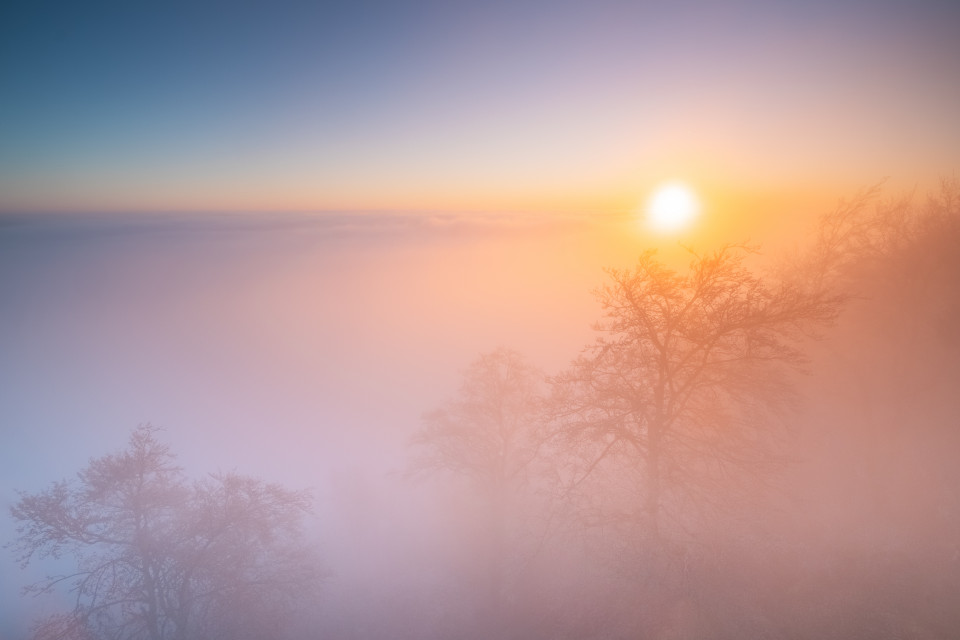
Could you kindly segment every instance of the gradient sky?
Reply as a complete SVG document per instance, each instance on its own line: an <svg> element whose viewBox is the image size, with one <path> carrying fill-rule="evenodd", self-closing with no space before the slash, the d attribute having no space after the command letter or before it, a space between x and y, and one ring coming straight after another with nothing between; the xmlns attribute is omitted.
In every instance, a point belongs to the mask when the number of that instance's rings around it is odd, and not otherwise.
<svg viewBox="0 0 960 640"><path fill-rule="evenodd" d="M592 2L393 2L56 3L6 1L0 15L0 211L313 211L317 210L628 211L662 178L687 178L716 200L826 194L832 199L888 176L906 187L956 170L960 160L960 9L952 2L825 2L649 3L603 0Z"/></svg>

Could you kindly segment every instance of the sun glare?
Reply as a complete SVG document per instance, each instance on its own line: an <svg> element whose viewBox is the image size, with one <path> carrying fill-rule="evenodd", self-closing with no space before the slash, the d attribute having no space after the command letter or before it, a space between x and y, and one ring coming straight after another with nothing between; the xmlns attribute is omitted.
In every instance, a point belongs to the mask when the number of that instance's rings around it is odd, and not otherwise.
<svg viewBox="0 0 960 640"><path fill-rule="evenodd" d="M680 182L671 182L660 185L648 200L646 212L646 222L650 228L660 233L675 233L688 227L698 215L700 208L700 204L694 192L686 185Z"/></svg>

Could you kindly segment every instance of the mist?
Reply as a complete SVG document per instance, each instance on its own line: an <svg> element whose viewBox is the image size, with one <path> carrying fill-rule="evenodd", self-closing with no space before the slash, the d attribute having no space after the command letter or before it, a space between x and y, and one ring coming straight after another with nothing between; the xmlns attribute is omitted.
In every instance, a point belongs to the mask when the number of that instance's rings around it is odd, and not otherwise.
<svg viewBox="0 0 960 640"><path fill-rule="evenodd" d="M44 515L23 510L24 499L84 470L103 456L120 453L145 424L184 472L173 486L207 505L239 476L309 493L310 508L289 517L305 567L316 557L318 588L299 595L257 595L257 606L283 601L271 634L278 638L949 638L960 628L960 435L956 428L960 374L960 206L955 182L925 198L890 199L876 192L809 216L809 233L790 251L741 250L741 237L706 239L690 249L640 232L627 216L337 215L6 216L0 220L0 416L3 425L0 476L5 511L0 534L14 548L23 535L16 527ZM676 291L697 285L688 265L718 269L717 281L739 283L696 316L662 316L663 327L686 326L676 363L701 353L713 373L656 367L637 328L621 329L617 291L643 291L676 273ZM35 558L23 569L9 549L0 560L0 636L26 639L35 620L73 610L69 584L22 598L21 588L71 569L74 557ZM763 333L739 334L712 310L741 294L749 309L772 308ZM673 406L654 387L650 371L670 372L678 389ZM714 322L723 358L701 349ZM107 633L92 620L81 638Z"/></svg>

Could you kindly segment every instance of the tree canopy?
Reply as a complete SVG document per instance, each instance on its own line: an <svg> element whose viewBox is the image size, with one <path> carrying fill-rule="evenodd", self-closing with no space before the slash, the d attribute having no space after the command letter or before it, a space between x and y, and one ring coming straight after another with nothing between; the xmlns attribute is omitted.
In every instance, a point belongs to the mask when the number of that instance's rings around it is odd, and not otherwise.
<svg viewBox="0 0 960 640"><path fill-rule="evenodd" d="M635 486L627 489L641 498L621 516L640 524L649 536L657 539L668 494L711 500L717 498L716 479L754 470L772 460L764 432L770 415L790 402L789 371L804 361L797 340L836 316L840 299L824 291L768 281L745 266L746 248L731 245L706 255L695 255L685 273L674 271L657 260L653 251L642 254L633 270L608 270L609 282L597 292L604 314L595 327L600 334L595 344L586 348L568 370L555 378L556 412L569 449L581 451L582 465L568 481L569 491L606 461L625 460L627 471L638 473Z"/></svg>
<svg viewBox="0 0 960 640"><path fill-rule="evenodd" d="M482 355L467 368L457 396L424 416L422 429L414 435L412 442L421 452L414 465L416 470L443 470L465 476L485 491L496 494L522 483L544 440L543 416L544 404L544 376L518 353L507 349L499 349Z"/></svg>
<svg viewBox="0 0 960 640"><path fill-rule="evenodd" d="M35 636L41 639L103 637L121 640L191 640L195 638L249 638L282 637L286 614L302 597L315 595L323 574L316 556L301 542L302 522L310 507L309 495L236 474L214 474L201 481L189 482L168 446L159 441L156 429L145 425L133 431L126 450L94 459L72 480L60 481L36 494L22 494L11 513L19 521L17 550L23 566L36 558L70 556L76 560L76 570L68 575L51 576L31 588L38 593L65 586L73 593L73 610L51 617L37 625Z"/></svg>

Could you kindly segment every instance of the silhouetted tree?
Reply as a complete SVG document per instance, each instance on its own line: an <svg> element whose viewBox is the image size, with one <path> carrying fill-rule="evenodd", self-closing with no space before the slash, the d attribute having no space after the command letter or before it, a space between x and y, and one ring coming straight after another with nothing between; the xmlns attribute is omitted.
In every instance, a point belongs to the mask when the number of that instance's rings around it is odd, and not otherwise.
<svg viewBox="0 0 960 640"><path fill-rule="evenodd" d="M817 289L766 281L744 265L745 248L731 245L710 254L694 257L686 273L678 273L657 261L653 251L642 254L633 270L608 270L610 282L597 292L604 315L595 327L602 335L575 360L569 370L555 378L556 410L567 451L574 451L579 462L565 479L568 494L604 466L630 501L617 503L603 494L591 496L593 515L607 522L617 520L640 526L640 543L648 548L659 546L664 509L682 498L697 498L699 504L722 505L745 473L752 477L777 458L766 430L767 421L791 401L790 370L804 361L797 340L838 313L839 298Z"/></svg>
<svg viewBox="0 0 960 640"><path fill-rule="evenodd" d="M315 594L322 576L315 554L301 541L302 520L309 508L309 495L236 474L212 475L202 482L189 483L166 445L158 441L154 427L136 428L125 451L91 460L74 481L61 481L36 494L23 494L11 512L19 522L17 548L23 566L35 558L72 556L78 564L74 574L50 577L31 588L39 593L66 585L74 595L72 611L54 616L36 625L36 638L92 638L168 640L280 637L289 612L301 598Z"/></svg>

